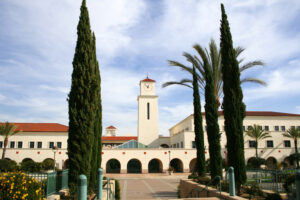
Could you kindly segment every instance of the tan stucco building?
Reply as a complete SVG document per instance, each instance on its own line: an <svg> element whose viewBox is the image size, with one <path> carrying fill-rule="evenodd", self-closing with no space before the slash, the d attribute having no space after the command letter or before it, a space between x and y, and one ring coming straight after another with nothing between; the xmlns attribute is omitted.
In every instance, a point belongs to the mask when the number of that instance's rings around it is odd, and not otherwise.
<svg viewBox="0 0 300 200"><path fill-rule="evenodd" d="M160 137L158 131L158 97L155 92L155 81L151 79L147 78L140 82L140 94L138 97L138 136L117 136L116 129L113 125L106 128L106 132L102 139L103 143L102 162L102 167L106 172L113 173L136 173L163 172L167 170L170 164L177 172L188 172L194 167L196 159L196 152L194 142L194 119L192 114L169 129L170 137ZM41 162L45 159L49 158L53 158L54 154L51 148L55 145L59 147L56 157L58 167L63 167L67 159L67 149L68 127L60 124L42 123L15 123L23 132L10 137L6 157L19 162L26 158L30 158L37 162ZM274 165L278 162L281 162L292 153L294 153L294 144L292 140L281 135L292 126L294 126L300 129L300 115L296 114L262 111L248 111L244 120L244 131L248 130L253 124L257 124L270 133L271 137L263 140L259 142L259 156L266 159L270 165ZM222 157L226 159L226 136L224 130L224 118L222 112L219 112L219 124L221 136ZM245 136L245 162L255 155L255 149L251 138ZM203 115L204 119L203 123L205 134L205 144L206 148L205 155L207 160L209 157L204 114ZM3 137L0 135L0 153L2 153L3 143Z"/></svg>

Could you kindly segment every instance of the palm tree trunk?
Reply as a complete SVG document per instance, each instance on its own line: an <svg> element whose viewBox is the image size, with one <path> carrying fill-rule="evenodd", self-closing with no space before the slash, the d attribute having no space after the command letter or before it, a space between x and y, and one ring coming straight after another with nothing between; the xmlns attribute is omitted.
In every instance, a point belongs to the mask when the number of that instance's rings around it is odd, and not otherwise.
<svg viewBox="0 0 300 200"><path fill-rule="evenodd" d="M299 164L298 153L297 143L297 139L294 139L295 150L296 156L296 162L297 168L299 168Z"/></svg>
<svg viewBox="0 0 300 200"><path fill-rule="evenodd" d="M257 140L255 144L256 152L256 160L258 157L258 144Z"/></svg>
<svg viewBox="0 0 300 200"><path fill-rule="evenodd" d="M5 137L4 144L4 146L2 154L2 159L6 158L5 157L6 149L8 143L8 139L9 138Z"/></svg>

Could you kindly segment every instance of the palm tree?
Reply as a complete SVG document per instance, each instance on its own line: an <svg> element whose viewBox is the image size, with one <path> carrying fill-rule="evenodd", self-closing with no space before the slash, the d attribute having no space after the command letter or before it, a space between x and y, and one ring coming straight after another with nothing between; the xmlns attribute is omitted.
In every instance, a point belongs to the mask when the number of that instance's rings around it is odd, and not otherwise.
<svg viewBox="0 0 300 200"><path fill-rule="evenodd" d="M297 160L296 164L297 162L297 168L299 168L298 155L297 141L300 137L300 133L299 129L296 128L296 127L292 127L289 129L284 133L283 132L283 136L290 138L292 138L294 140L294 144L295 150Z"/></svg>
<svg viewBox="0 0 300 200"><path fill-rule="evenodd" d="M8 138L13 135L14 135L19 132L22 132L20 131L16 131L17 126L11 123L7 122L4 124L5 123L0 124L0 135L4 136L4 146L2 154L2 159L6 158L5 157L6 149L8 142Z"/></svg>
<svg viewBox="0 0 300 200"><path fill-rule="evenodd" d="M246 130L246 135L250 137L250 138L254 138L255 140L256 157L257 160L258 156L258 144L259 140L260 140L271 137L269 133L262 129L261 126L254 124L252 128L247 131Z"/></svg>
<svg viewBox="0 0 300 200"><path fill-rule="evenodd" d="M188 53L184 52L183 56L196 67L199 72L198 74L197 72L199 84L200 89L203 91L205 86L205 73L203 67L203 60L208 59L209 63L209 67L210 67L213 75L215 94L218 106L220 106L220 100L223 94L223 86L221 66L221 57L220 50L212 38L209 44L209 52L205 47L205 51L199 44L194 45L193 47L198 53L200 57L194 56ZM238 60L240 67L240 72L244 71L255 66L264 66L263 62L259 60L254 61L243 64L242 63L244 59L240 59ZM179 81L170 81L163 84L162 87L166 87L172 85L180 85L192 88L192 80L188 78L187 80L186 78ZM188 72L192 75L192 66L187 66L183 64L176 61L169 60L168 62L170 66L178 67L184 71ZM251 82L256 83L262 85L267 85L264 81L256 78L250 77L246 77L241 80L241 83L247 82ZM241 47L238 47L235 49L236 55L237 58L245 49ZM204 54L199 54L199 49L204 50Z"/></svg>

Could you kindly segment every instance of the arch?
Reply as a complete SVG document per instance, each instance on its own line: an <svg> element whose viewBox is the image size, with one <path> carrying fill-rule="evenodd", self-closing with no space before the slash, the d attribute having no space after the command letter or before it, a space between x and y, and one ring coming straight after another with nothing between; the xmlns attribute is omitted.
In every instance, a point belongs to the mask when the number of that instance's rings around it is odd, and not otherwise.
<svg viewBox="0 0 300 200"><path fill-rule="evenodd" d="M63 166L64 169L68 169L69 167L69 159L68 159L64 161Z"/></svg>
<svg viewBox="0 0 300 200"><path fill-rule="evenodd" d="M160 160L156 158L155 158L151 160L150 160L148 164L148 173L162 173L163 169L163 166L161 160Z"/></svg>
<svg viewBox="0 0 300 200"><path fill-rule="evenodd" d="M116 159L111 159L107 161L106 166L106 173L120 173L121 169L121 165L119 161Z"/></svg>
<svg viewBox="0 0 300 200"><path fill-rule="evenodd" d="M9 161L13 159L11 159L6 157L3 159L9 160Z"/></svg>
<svg viewBox="0 0 300 200"><path fill-rule="evenodd" d="M141 173L142 169L142 167L141 162L137 159L132 159L128 161L127 166L127 173Z"/></svg>
<svg viewBox="0 0 300 200"><path fill-rule="evenodd" d="M169 148L169 145L165 144L161 144L160 147L163 148Z"/></svg>
<svg viewBox="0 0 300 200"><path fill-rule="evenodd" d="M290 157L291 156L288 156L284 158L283 162L286 163L287 167L293 166L293 162Z"/></svg>
<svg viewBox="0 0 300 200"><path fill-rule="evenodd" d="M250 166L253 161L254 159L255 161L256 157L250 157L247 162L247 167L250 163Z"/></svg>
<svg viewBox="0 0 300 200"><path fill-rule="evenodd" d="M190 162L189 165L189 169L191 173L195 172L196 170L196 166L197 158L193 158Z"/></svg>
<svg viewBox="0 0 300 200"><path fill-rule="evenodd" d="M277 167L277 162L276 158L272 157L270 157L266 160L266 164L267 168L272 169L278 168Z"/></svg>
<svg viewBox="0 0 300 200"><path fill-rule="evenodd" d="M25 158L21 161L24 162L30 162L28 161L32 162L30 161L34 162L31 158Z"/></svg>
<svg viewBox="0 0 300 200"><path fill-rule="evenodd" d="M183 172L183 164L181 160L177 158L175 158L171 160L170 165L174 170L174 172Z"/></svg>

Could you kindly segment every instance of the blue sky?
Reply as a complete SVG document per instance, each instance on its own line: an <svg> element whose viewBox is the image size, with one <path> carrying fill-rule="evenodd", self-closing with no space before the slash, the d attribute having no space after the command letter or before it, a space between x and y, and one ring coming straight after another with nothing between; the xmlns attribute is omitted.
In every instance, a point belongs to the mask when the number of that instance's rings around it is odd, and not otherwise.
<svg viewBox="0 0 300 200"><path fill-rule="evenodd" d="M87 0L92 30L96 33L97 45L97 53L102 79L103 123L104 127L111 125L117 126L119 135L137 135L137 96L139 92L139 81L145 78L148 71L149 77L157 81L157 92L159 96L159 120L160 134L167 135L170 127L192 113L192 89L175 86L161 89L162 83L187 77L187 74L175 68L168 66L167 60L174 60L186 63L182 55L184 51L194 53L191 45L198 43L206 47L212 37L219 44L220 1L202 0L143 0ZM81 0L45 0L41 1L25 0L1 0L0 8L0 121L23 122L55 122L68 125L68 112L66 99L70 89L72 64L77 36L76 31ZM265 67L256 67L245 72L242 76L254 76L264 80L268 83L267 87L250 84L243 84L244 100L248 110L263 110L296 113L300 113L300 2L296 0L243 0L230 0L224 2L229 19L234 45L246 48L242 56L246 61L262 60L266 63Z"/></svg>

